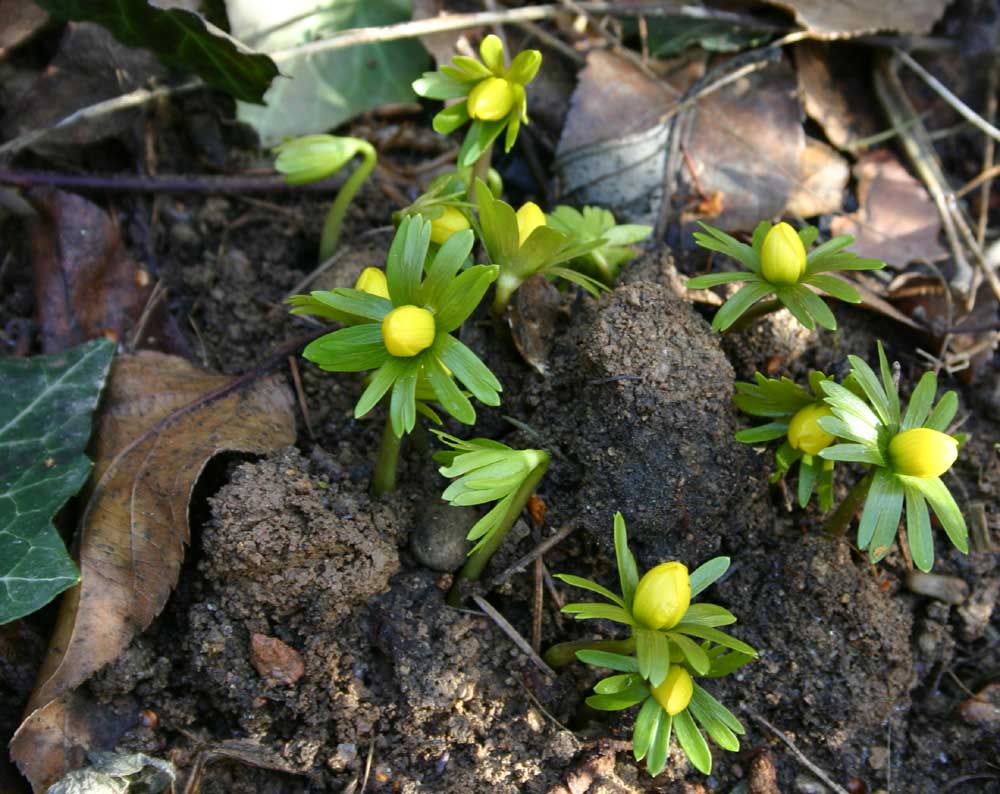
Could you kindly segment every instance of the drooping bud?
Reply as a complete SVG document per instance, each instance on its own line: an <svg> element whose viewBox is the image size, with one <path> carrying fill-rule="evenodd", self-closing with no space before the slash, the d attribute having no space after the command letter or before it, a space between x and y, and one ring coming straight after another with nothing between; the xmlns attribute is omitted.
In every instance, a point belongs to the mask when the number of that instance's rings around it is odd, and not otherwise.
<svg viewBox="0 0 1000 794"><path fill-rule="evenodd" d="M799 410L790 421L787 434L789 443L792 447L809 455L815 455L834 441L835 436L822 428L818 423L819 418L833 415L831 410L827 407L817 403L813 403Z"/></svg>
<svg viewBox="0 0 1000 794"><path fill-rule="evenodd" d="M515 97L510 84L506 79L497 77L489 77L479 82L469 93L467 103L467 110L470 118L486 121L496 121L506 118L514 103Z"/></svg>
<svg viewBox="0 0 1000 794"><path fill-rule="evenodd" d="M327 134L312 134L287 141L277 148L278 156L275 162L276 169L285 176L286 182L293 185L309 183L324 179L335 173L349 161L357 151L358 141L348 138L340 138Z"/></svg>
<svg viewBox="0 0 1000 794"><path fill-rule="evenodd" d="M535 229L546 224L545 215L538 205L533 202L526 202L517 210L516 214L518 229L519 246L523 244Z"/></svg>
<svg viewBox="0 0 1000 794"><path fill-rule="evenodd" d="M395 357L413 357L432 345L436 334L436 326L433 314L428 310L412 305L406 305L395 308L384 316L381 327L382 338L388 352Z"/></svg>
<svg viewBox="0 0 1000 794"><path fill-rule="evenodd" d="M892 467L896 473L920 478L934 478L944 474L952 465L958 456L958 443L956 439L945 433L929 428L915 428L896 434L889 443L889 456Z"/></svg>
<svg viewBox="0 0 1000 794"><path fill-rule="evenodd" d="M797 283L806 270L806 252L803 244L796 231L788 223L782 222L773 226L765 237L761 251L762 276L769 282L784 285Z"/></svg>
<svg viewBox="0 0 1000 794"><path fill-rule="evenodd" d="M470 228L470 223L464 214L455 207L445 206L441 215L431 221L431 242L440 245L447 241L453 234Z"/></svg>
<svg viewBox="0 0 1000 794"><path fill-rule="evenodd" d="M688 706L693 695L693 679L686 669L679 665L671 665L666 677L659 686L652 688L652 695L666 712L672 716L677 715Z"/></svg>
<svg viewBox="0 0 1000 794"><path fill-rule="evenodd" d="M355 284L354 289L376 296L389 299L389 294L386 276L381 269L373 267L366 267L359 276Z"/></svg>
<svg viewBox="0 0 1000 794"><path fill-rule="evenodd" d="M634 593L632 608L632 615L640 624L649 629L669 629L679 623L689 607L691 598L691 586L687 567L679 562L666 562L656 566L647 572L640 580Z"/></svg>

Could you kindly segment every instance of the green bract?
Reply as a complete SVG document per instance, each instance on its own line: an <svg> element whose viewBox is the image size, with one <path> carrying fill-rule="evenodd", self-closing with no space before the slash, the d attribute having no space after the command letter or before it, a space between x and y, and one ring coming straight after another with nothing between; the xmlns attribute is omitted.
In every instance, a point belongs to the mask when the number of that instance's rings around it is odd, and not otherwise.
<svg viewBox="0 0 1000 794"><path fill-rule="evenodd" d="M799 506L806 507L815 489L820 508L827 511L832 505L832 489L834 462L794 447L787 438L790 422L800 411L811 406L822 406L824 397L820 384L829 378L822 373L815 371L809 375L810 392L787 378L769 379L759 372L755 373L755 383L737 382L734 401L740 410L753 416L768 418L770 422L737 432L734 438L741 443L756 445L782 438L783 442L775 453L777 470L772 477L772 483L786 475L795 464L799 463L797 494Z"/></svg>
<svg viewBox="0 0 1000 794"><path fill-rule="evenodd" d="M928 506L934 511L952 544L965 554L968 550L968 534L964 517L941 477L919 477L895 472L888 452L891 442L900 432L923 427L944 433L957 412L958 400L954 391L946 392L934 407L938 378L931 372L925 373L914 390L905 413L901 413L900 398L883 347L878 343L880 377L858 356L849 356L853 375L869 403L843 387L827 380L820 384L833 415L819 420L820 426L846 442L826 448L819 453L824 459L864 463L870 466L870 485L858 530L858 547L867 550L873 563L886 555L896 535L905 502L908 546L914 563L920 570L929 571L934 563L934 548Z"/></svg>
<svg viewBox="0 0 1000 794"><path fill-rule="evenodd" d="M725 254L741 262L748 270L704 275L689 279L685 285L690 289L702 289L732 282L745 282L744 286L725 302L713 319L713 329L725 331L756 303L771 294L805 327L811 329L817 324L832 330L836 328L835 318L823 300L813 290L819 290L846 302L859 303L860 298L856 290L842 279L829 275L830 271L881 269L886 263L872 259L863 259L843 248L855 241L852 236L844 235L833 238L807 253L805 270L795 283L769 282L762 273L761 254L764 240L774 224L763 220L754 231L751 245L744 244L727 234L704 223L698 223L706 231L693 234L697 243L702 247ZM797 233L806 249L816 240L818 229L808 225Z"/></svg>
<svg viewBox="0 0 1000 794"><path fill-rule="evenodd" d="M355 408L355 417L365 416L390 389L390 415L393 431L398 438L413 429L417 411L417 385L422 375L440 406L449 414L467 425L475 422L475 409L453 380L452 374L484 405L499 406L500 383L474 353L451 334L473 312L497 274L497 267L478 265L459 272L474 243L472 231L454 233L440 248L424 275L424 263L429 245L431 223L419 217L404 218L391 245L385 268L390 300L353 289L311 292L310 296L296 296L294 311L314 313L313 306L326 307L356 318L358 323L319 338L306 347L303 356L327 371L351 372L376 370ZM387 314L400 307L417 307L433 314L435 331L431 345L412 356L398 357L390 354L384 341L382 323Z"/></svg>
<svg viewBox="0 0 1000 794"><path fill-rule="evenodd" d="M547 225L563 234L574 244L600 241L600 245L570 262L570 266L600 281L609 287L614 286L623 265L636 256L636 250L631 246L649 236L653 230L650 226L631 224L616 225L614 215L609 211L600 207L586 206L581 211L569 206L562 205L548 215Z"/></svg>
<svg viewBox="0 0 1000 794"><path fill-rule="evenodd" d="M499 314L505 309L514 291L530 276L539 273L554 277L560 277L580 285L596 296L605 286L598 281L578 271L560 265L583 255L603 244L604 239L576 242L546 224L535 228L521 245L519 237L517 213L510 205L494 196L485 183L477 179L475 189L483 242L486 248L491 262L499 267L493 310Z"/></svg>
<svg viewBox="0 0 1000 794"><path fill-rule="evenodd" d="M636 760L646 758L647 770L655 777L665 766L672 730L693 766L707 775L711 770L711 755L699 724L719 746L732 751L740 749L737 734L745 733L742 724L719 702L695 682L691 700L685 708L671 717L652 692L664 682L672 665L682 665L692 677L722 678L758 656L754 649L717 628L735 623L736 617L725 608L712 604L690 604L679 622L662 631L642 627L632 614L633 603L640 578L634 557L628 547L625 523L621 513L615 514L614 539L621 594L581 577L565 574L555 575L562 581L600 595L609 603L571 603L562 610L580 619L604 619L630 626L631 638L616 644L625 654L596 648L576 650L576 657L585 663L619 672L597 683L594 688L596 694L586 699L589 706L601 710L623 710L641 703L633 733L633 747ZM689 576L692 599L720 578L729 567L729 557L717 557L700 566Z"/></svg>
<svg viewBox="0 0 1000 794"><path fill-rule="evenodd" d="M440 134L449 134L471 120L471 124L458 156L458 166L465 167L473 165L489 148L505 128L505 151L509 151L515 142L521 123L528 123L525 86L533 80L543 59L539 50L526 50L517 55L507 68L502 41L492 34L485 37L480 46L481 62L465 56L453 56L451 64L427 73L413 83L413 89L419 96L442 100L462 98L466 100L447 106L433 118L433 129Z"/></svg>
<svg viewBox="0 0 1000 794"><path fill-rule="evenodd" d="M547 468L550 460L549 454L543 450L534 449L516 450L502 443L482 438L463 440L436 430L435 434L452 449L434 454L435 461L444 464L439 471L443 476L455 479L442 494L442 499L456 506L477 505L495 501L495 505L472 527L467 536L468 540L477 542L470 555L487 545L503 526L505 517L517 500L520 491L529 481L532 490ZM520 500L518 514L524 500Z"/></svg>

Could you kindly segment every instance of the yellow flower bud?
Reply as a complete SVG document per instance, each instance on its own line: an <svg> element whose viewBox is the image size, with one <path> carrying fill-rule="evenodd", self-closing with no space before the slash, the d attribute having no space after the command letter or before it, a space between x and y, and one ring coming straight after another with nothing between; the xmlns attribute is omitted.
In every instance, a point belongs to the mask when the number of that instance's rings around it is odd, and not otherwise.
<svg viewBox="0 0 1000 794"><path fill-rule="evenodd" d="M644 627L655 630L662 629L669 629L679 623L690 605L691 589L687 566L679 562L666 562L656 566L647 572L638 583L633 598L632 615Z"/></svg>
<svg viewBox="0 0 1000 794"><path fill-rule="evenodd" d="M383 341L388 352L395 357L413 357L433 344L436 333L436 326L433 314L428 310L412 305L404 305L391 310L383 319L381 329Z"/></svg>
<svg viewBox="0 0 1000 794"><path fill-rule="evenodd" d="M823 429L817 422L820 418L832 415L832 411L824 405L814 403L799 410L790 421L787 434L789 442L792 447L809 455L815 455L834 441L834 435Z"/></svg>
<svg viewBox="0 0 1000 794"><path fill-rule="evenodd" d="M513 90L509 82L505 79L497 77L489 77L479 82L469 93L467 103L467 110L470 118L486 121L497 121L505 118L512 108L515 98Z"/></svg>
<svg viewBox="0 0 1000 794"><path fill-rule="evenodd" d="M386 276L381 269L373 267L367 267L360 274L355 284L354 289L376 296L389 299L389 294Z"/></svg>
<svg viewBox="0 0 1000 794"><path fill-rule="evenodd" d="M464 214L457 208L446 206L440 216L431 221L431 241L439 245L447 241L453 234L470 228L470 223Z"/></svg>
<svg viewBox="0 0 1000 794"><path fill-rule="evenodd" d="M666 677L659 686L652 688L652 695L666 712L672 716L677 715L687 707L693 695L693 679L686 669L679 665L671 665Z"/></svg>
<svg viewBox="0 0 1000 794"><path fill-rule="evenodd" d="M545 215L538 205L533 202L526 202L517 210L516 215L518 229L519 245L523 245L527 239L535 229L546 224Z"/></svg>
<svg viewBox="0 0 1000 794"><path fill-rule="evenodd" d="M892 467L896 473L920 478L934 478L944 474L952 465L958 456L958 443L956 439L945 433L929 428L915 428L896 434L889 443L889 456Z"/></svg>
<svg viewBox="0 0 1000 794"><path fill-rule="evenodd" d="M761 251L762 276L768 281L775 284L796 284L806 270L806 251L796 231L788 223L782 222L773 226L765 237Z"/></svg>

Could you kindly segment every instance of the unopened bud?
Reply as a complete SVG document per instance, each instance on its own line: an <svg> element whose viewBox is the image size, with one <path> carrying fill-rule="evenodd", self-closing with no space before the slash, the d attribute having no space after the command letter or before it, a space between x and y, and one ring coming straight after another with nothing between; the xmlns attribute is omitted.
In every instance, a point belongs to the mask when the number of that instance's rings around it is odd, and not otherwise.
<svg viewBox="0 0 1000 794"><path fill-rule="evenodd" d="M639 582L634 593L632 608L633 617L646 628L655 630L672 628L679 623L689 608L691 597L691 586L687 567L679 562L666 562L656 566L646 573Z"/></svg>
<svg viewBox="0 0 1000 794"><path fill-rule="evenodd" d="M376 296L389 299L389 294L386 276L381 269L373 267L367 267L362 271L357 280L354 287L357 290Z"/></svg>
<svg viewBox="0 0 1000 794"><path fill-rule="evenodd" d="M441 215L431 221L431 242L440 245L447 241L453 234L470 228L470 224L466 216L455 207L445 206Z"/></svg>
<svg viewBox="0 0 1000 794"><path fill-rule="evenodd" d="M958 443L956 439L942 432L929 428L914 428L897 434L889 443L889 456L892 467L896 473L920 478L934 478L944 474L952 465L958 456Z"/></svg>
<svg viewBox="0 0 1000 794"><path fill-rule="evenodd" d="M516 214L518 229L519 245L523 245L527 239L535 229L546 224L545 215L538 205L533 202L526 202L517 210Z"/></svg>
<svg viewBox="0 0 1000 794"><path fill-rule="evenodd" d="M809 455L815 455L828 446L835 440L834 435L823 429L817 422L820 418L832 415L832 411L824 405L814 403L801 409L794 415L789 424L788 435L789 444L795 449L799 450Z"/></svg>
<svg viewBox="0 0 1000 794"><path fill-rule="evenodd" d="M686 669L679 665L671 665L666 677L661 684L651 690L653 696L661 706L669 715L673 716L678 714L687 708L693 695L693 679Z"/></svg>
<svg viewBox="0 0 1000 794"><path fill-rule="evenodd" d="M772 284L787 285L797 283L806 270L806 252L803 244L796 231L787 223L782 222L773 226L765 237L761 251L761 264L763 277Z"/></svg>
<svg viewBox="0 0 1000 794"><path fill-rule="evenodd" d="M467 103L468 114L471 118L486 121L498 121L505 118L509 114L515 99L513 90L509 82L505 79L497 77L490 77L479 82L469 93Z"/></svg>
<svg viewBox="0 0 1000 794"><path fill-rule="evenodd" d="M394 357L413 357L432 345L436 334L436 326L433 314L428 310L412 305L404 305L389 312L383 319L381 329L383 341L387 350Z"/></svg>

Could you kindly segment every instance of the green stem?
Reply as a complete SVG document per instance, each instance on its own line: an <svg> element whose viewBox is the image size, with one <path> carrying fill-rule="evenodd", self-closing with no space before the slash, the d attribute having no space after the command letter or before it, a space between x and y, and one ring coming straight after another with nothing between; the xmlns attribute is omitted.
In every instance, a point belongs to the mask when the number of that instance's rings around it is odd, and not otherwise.
<svg viewBox="0 0 1000 794"><path fill-rule="evenodd" d="M757 303L750 308L733 323L727 330L727 332L734 333L744 330L749 327L752 323L758 319L782 308L782 304L776 298L770 300Z"/></svg>
<svg viewBox="0 0 1000 794"><path fill-rule="evenodd" d="M590 252L589 256L596 266L600 275L600 279L604 284L610 288L614 288L615 284L615 279L610 265L600 251L596 250Z"/></svg>
<svg viewBox="0 0 1000 794"><path fill-rule="evenodd" d="M372 484L372 491L376 497L395 490L396 482L397 467L402 438L396 436L393 430L390 416L387 412L385 425L375 463L375 469Z"/></svg>
<svg viewBox="0 0 1000 794"><path fill-rule="evenodd" d="M528 474L516 492L502 520L495 531L469 555L464 566L457 575L448 597L448 603L453 606L459 606L463 597L462 587L465 583L477 581L489 560L499 547L525 507L530 497L547 470L550 460L548 453L540 451L540 461Z"/></svg>
<svg viewBox="0 0 1000 794"><path fill-rule="evenodd" d="M336 249L345 215L358 190L372 172L376 164L377 156L374 148L369 143L361 141L358 145L358 152L362 157L362 161L348 179L343 184L326 216L322 230L319 253L320 262L328 260Z"/></svg>
<svg viewBox="0 0 1000 794"><path fill-rule="evenodd" d="M859 506L867 497L874 475L875 469L873 468L860 480L854 486L836 510L823 525L823 531L827 534L837 536L843 536L846 532L848 526Z"/></svg>
<svg viewBox="0 0 1000 794"><path fill-rule="evenodd" d="M495 284L494 300L491 309L492 313L497 317L502 317L513 294L519 287L523 280L508 273L503 273L503 267L501 264L501 272Z"/></svg>
<svg viewBox="0 0 1000 794"><path fill-rule="evenodd" d="M493 144L491 143L473 165L467 188L467 199L471 205L476 205L475 190L475 183L477 178L482 180L485 184L489 185L489 172L493 148Z"/></svg>
<svg viewBox="0 0 1000 794"><path fill-rule="evenodd" d="M551 646L545 653L542 659L555 670L577 660L576 652L580 650L599 650L629 655L635 651L635 641L633 637L625 640L592 640L565 642Z"/></svg>

